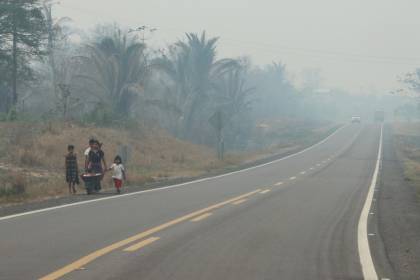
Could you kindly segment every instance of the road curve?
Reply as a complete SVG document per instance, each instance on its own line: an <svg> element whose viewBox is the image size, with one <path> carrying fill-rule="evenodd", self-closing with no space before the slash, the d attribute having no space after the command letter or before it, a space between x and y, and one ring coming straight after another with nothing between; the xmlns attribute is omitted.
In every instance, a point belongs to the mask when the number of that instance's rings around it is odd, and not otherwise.
<svg viewBox="0 0 420 280"><path fill-rule="evenodd" d="M324 142L296 155L270 164L225 176L184 185L179 187L121 197L0 220L0 279L241 279L362 279L362 269L358 251L357 228L361 212L373 175L378 154L380 127L376 125L355 125L346 126Z"/></svg>

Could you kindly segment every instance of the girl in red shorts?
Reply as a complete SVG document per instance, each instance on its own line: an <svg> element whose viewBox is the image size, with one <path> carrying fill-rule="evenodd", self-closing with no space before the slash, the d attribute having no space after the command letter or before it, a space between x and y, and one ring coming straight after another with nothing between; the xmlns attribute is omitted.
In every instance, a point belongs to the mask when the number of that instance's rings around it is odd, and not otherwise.
<svg viewBox="0 0 420 280"><path fill-rule="evenodd" d="M122 160L120 156L116 156L114 160L114 162L109 169L109 170L113 170L113 174L112 176L114 183L114 185L116 189L118 194L121 193L121 188L123 184L123 180L126 180L125 169L122 163Z"/></svg>

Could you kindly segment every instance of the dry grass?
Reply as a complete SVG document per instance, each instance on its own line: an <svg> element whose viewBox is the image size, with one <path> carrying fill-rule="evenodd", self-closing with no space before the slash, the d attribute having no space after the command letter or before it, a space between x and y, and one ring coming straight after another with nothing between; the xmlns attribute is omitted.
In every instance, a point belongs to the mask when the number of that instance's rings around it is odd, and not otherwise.
<svg viewBox="0 0 420 280"><path fill-rule="evenodd" d="M71 124L57 124L33 126L30 130L26 124L15 124L12 129L10 125L0 124L0 135L5 130L10 130L6 155L2 157L9 163L19 166L42 169L46 169L50 171L62 171L67 145L71 144L75 145L79 160L79 165L83 164L83 152L90 137L95 137L104 143L103 147L109 164L121 146L128 146L131 151L127 165L140 168L148 174L158 175L154 171L165 172L173 169L174 165L180 168L188 167L193 165L198 167L199 169L215 160L212 150L208 148L180 141L159 130L149 130L146 134L140 131L133 131L108 128L84 127ZM202 161L205 158L209 160Z"/></svg>
<svg viewBox="0 0 420 280"><path fill-rule="evenodd" d="M62 195L67 193L67 187L64 181L64 158L68 144L75 145L80 169L84 164L84 158L83 153L90 137L94 137L103 142L103 149L106 155L107 165L111 164L113 159L124 145L128 147L129 155L128 160L125 164L128 170L128 184L139 185L152 181L175 177L190 177L199 175L225 163L218 162L212 149L178 140L161 130L141 127L130 129L101 128L64 123L34 124L19 123L0 123L0 179L3 183L0 187L0 201L10 201L48 196ZM11 191L11 187L19 176L24 178L25 191L19 193ZM111 180L107 177L103 185L112 186Z"/></svg>
<svg viewBox="0 0 420 280"><path fill-rule="evenodd" d="M95 137L102 142L108 165L110 165L114 157L123 146L128 147L129 157L126 163L128 179L127 185L141 185L148 182L173 178L198 176L217 170L226 170L247 162L254 161L273 154L296 148L324 137L331 132L332 126L315 126L305 127L301 125L291 132L290 125L283 123L272 128L271 136L264 136L284 140L280 144L271 146L263 150L244 153L228 154L222 162L217 159L214 150L208 147L196 145L176 139L162 130L149 128L135 127L128 129L118 128L100 128L92 126L83 126L70 123L0 123L0 203L39 199L58 196L67 195L68 189L64 179L64 158L68 144L74 145L78 156L79 168L83 168L84 160L83 153L90 137ZM108 175L102 184L106 187L112 186L111 180ZM293 128L300 125L293 123ZM18 192L20 186L24 186Z"/></svg>
<svg viewBox="0 0 420 280"><path fill-rule="evenodd" d="M420 123L395 123L393 127L395 135L395 143L397 147L397 153L399 158L403 161L404 165L404 172L405 180L410 181L416 188L418 197L420 200Z"/></svg>

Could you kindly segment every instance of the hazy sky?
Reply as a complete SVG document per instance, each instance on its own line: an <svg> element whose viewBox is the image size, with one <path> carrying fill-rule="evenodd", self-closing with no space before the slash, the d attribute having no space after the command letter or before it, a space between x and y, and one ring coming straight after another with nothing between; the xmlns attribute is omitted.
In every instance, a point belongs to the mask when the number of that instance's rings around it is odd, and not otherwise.
<svg viewBox="0 0 420 280"><path fill-rule="evenodd" d="M116 1L94 0L61 0L55 9L56 16L69 16L74 20L74 24L85 29L92 28L96 23L117 22L127 27L146 25L159 28L149 43L162 47L183 36L184 32L199 32L205 29L210 36L219 36L219 56L250 56L254 64L263 64L281 60L297 78L304 68L315 68L321 70L325 87L338 87L348 89L354 92L363 91L388 91L399 86L396 80L397 76L409 71L420 65L420 0L219 0L120 0Z"/></svg>

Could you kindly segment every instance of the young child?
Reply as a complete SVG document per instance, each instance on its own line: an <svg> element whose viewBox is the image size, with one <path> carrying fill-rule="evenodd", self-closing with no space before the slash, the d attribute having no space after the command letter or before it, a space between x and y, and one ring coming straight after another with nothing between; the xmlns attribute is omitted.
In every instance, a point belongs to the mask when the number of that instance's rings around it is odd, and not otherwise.
<svg viewBox="0 0 420 280"><path fill-rule="evenodd" d="M79 182L78 171L77 156L74 152L74 146L72 145L68 145L67 149L68 153L65 157L66 180L67 184L68 182L69 192L70 194L74 193L75 195L76 191L75 185L80 183Z"/></svg>
<svg viewBox="0 0 420 280"><path fill-rule="evenodd" d="M121 189L123 182L123 180L126 180L125 168L123 166L121 157L117 155L114 160L114 162L109 169L109 170L113 170L113 174L112 176L114 183L114 185L116 189L118 194L121 193Z"/></svg>

